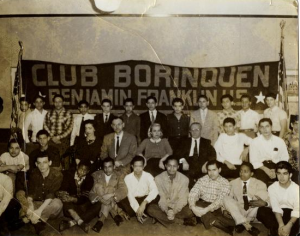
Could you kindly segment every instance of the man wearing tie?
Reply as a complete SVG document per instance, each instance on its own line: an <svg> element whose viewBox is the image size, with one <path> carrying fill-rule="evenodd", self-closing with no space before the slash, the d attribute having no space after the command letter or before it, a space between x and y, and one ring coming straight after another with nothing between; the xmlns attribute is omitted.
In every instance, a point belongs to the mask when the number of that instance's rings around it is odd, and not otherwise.
<svg viewBox="0 0 300 236"><path fill-rule="evenodd" d="M125 175L130 173L130 163L132 159L136 154L137 146L137 141L135 136L124 131L123 132L124 124L122 117L115 117L112 121L111 127L113 128L114 132L104 136L103 144L102 144L100 156L102 160L107 157L111 157L115 162L116 171L125 176Z"/></svg>
<svg viewBox="0 0 300 236"><path fill-rule="evenodd" d="M112 104L111 100L107 99L103 99L101 103L101 107L103 112L104 113L96 115L95 119L96 125L96 137L101 138L110 133L114 131L113 130L111 126L112 122L113 119L117 117L111 113L112 105Z"/></svg>
<svg viewBox="0 0 300 236"><path fill-rule="evenodd" d="M176 155L179 160L179 163L182 164L181 169L183 174L187 175L190 181L189 186L191 187L196 183L197 179L205 175L207 171L206 165L207 161L216 159L216 153L214 149L211 145L210 140L201 137L201 124L196 122L191 124L190 129L191 138L188 138L183 141L180 149Z"/></svg>
<svg viewBox="0 0 300 236"><path fill-rule="evenodd" d="M235 231L238 233L242 233L246 229L250 235L257 236L260 232L257 228L253 227L250 223L255 220L257 215L258 207L267 206L269 205L269 199L266 184L261 181L257 179L252 177L254 168L252 164L248 162L243 162L240 169L240 177L231 181L230 183L231 187L231 191L229 196L224 197L223 205L227 212L229 212L235 222L236 226Z"/></svg>
<svg viewBox="0 0 300 236"><path fill-rule="evenodd" d="M154 123L157 123L161 125L162 132L165 134L166 133L167 125L167 120L166 116L162 113L156 110L157 102L157 101L156 97L152 96L148 96L146 100L146 104L149 110L144 113L143 112L140 116L141 122L140 121L141 126L140 129L140 133L141 141L149 137L148 134L150 126Z"/></svg>
<svg viewBox="0 0 300 236"><path fill-rule="evenodd" d="M209 104L208 98L204 95L200 95L198 99L199 110L193 111L191 114L190 124L196 122L200 123L202 127L201 132L201 137L205 138L210 140L212 145L215 143L218 137L218 132L219 132L218 128L219 124L218 118L216 113L212 111L207 108Z"/></svg>

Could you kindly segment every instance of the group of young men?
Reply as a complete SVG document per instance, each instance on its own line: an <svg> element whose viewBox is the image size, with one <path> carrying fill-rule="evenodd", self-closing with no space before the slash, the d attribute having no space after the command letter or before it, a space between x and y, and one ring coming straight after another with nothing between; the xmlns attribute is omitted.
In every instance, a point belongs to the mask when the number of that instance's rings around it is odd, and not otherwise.
<svg viewBox="0 0 300 236"><path fill-rule="evenodd" d="M8 151L0 156L0 221L5 236L11 230L23 224L16 220L9 220L21 217L23 222L31 222L38 234L45 231L48 219L59 217L63 215L69 218L60 222L58 231L63 231L77 224L86 234L91 230L100 232L107 217L111 215L117 225L131 217L136 217L139 222L144 223L149 217L167 227L175 223L194 226L201 221L206 229L216 227L229 234L239 233L245 230L251 235L259 235L260 231L251 224L260 220L269 230L271 235L279 236L296 235L299 230L299 191L298 180L299 168L293 168L289 162L291 158L284 140L287 129L287 114L276 105L276 95L270 94L265 97L268 107L262 116L251 109L251 97L245 95L241 96L242 110L237 112L232 109L233 99L230 95L224 95L221 99L223 110L217 113L207 109L209 102L206 96L199 95L199 109L188 115L183 112L185 102L180 98L173 98L172 105L174 112L166 116L157 110L157 99L150 95L146 100L148 111L139 115L133 113L134 102L130 97L124 101L125 113L120 116L114 116L111 112L113 103L107 99L101 100L102 114L94 116L88 113L89 105L87 101L80 101L78 107L80 114L75 117L63 107L64 98L60 95L55 95L53 99L54 109L48 113L43 109L44 101L42 97L37 97L34 102L35 110L29 113L24 108L19 118L24 139L28 145L38 145L27 157L16 140L9 141ZM171 146L173 155L165 155L165 161L157 167L161 169L158 175L154 176L144 170L148 160L141 155L137 155L137 147L145 139L151 137L152 127L159 124L161 132ZM87 120L94 120L96 138L101 139L100 156L101 168L94 168L95 163L82 159L73 169L69 157L67 165L65 158L70 147L78 145L78 139L85 139L85 126ZM293 123L297 135L298 118ZM99 218L94 225L89 225L93 218ZM26 108L26 101L21 100L21 106ZM9 212L15 212L19 217L12 217ZM18 201L11 200L14 194Z"/></svg>

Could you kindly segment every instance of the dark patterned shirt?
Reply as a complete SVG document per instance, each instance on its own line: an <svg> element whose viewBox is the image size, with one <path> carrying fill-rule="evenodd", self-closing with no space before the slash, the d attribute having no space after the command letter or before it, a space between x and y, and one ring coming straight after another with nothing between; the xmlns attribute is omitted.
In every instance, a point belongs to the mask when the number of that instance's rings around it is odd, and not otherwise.
<svg viewBox="0 0 300 236"><path fill-rule="evenodd" d="M189 131L190 117L185 114L182 114L179 120L177 118L174 113L167 115L167 125L168 137L188 137Z"/></svg>

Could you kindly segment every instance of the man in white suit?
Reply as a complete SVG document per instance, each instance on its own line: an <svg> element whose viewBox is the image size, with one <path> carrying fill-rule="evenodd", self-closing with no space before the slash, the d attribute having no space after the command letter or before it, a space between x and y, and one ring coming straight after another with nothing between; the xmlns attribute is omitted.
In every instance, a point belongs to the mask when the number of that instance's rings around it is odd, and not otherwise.
<svg viewBox="0 0 300 236"><path fill-rule="evenodd" d="M200 95L198 99L199 109L191 113L190 124L197 122L201 124L202 128L201 129L201 137L211 140L211 145L214 145L218 137L219 128L218 130L219 124L217 114L207 108L209 104L208 98L204 95Z"/></svg>

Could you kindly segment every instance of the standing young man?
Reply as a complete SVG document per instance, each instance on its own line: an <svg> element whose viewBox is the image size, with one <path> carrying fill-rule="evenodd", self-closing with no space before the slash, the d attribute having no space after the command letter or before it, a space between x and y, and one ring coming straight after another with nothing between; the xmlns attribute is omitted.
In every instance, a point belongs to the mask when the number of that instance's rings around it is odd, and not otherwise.
<svg viewBox="0 0 300 236"><path fill-rule="evenodd" d="M269 235L276 236L295 236L299 234L299 185L291 181L292 171L292 166L286 161L281 161L276 164L276 169L275 169L278 180L274 183L268 188L270 199L271 204L271 208L267 207L262 207L258 209L257 215L257 219L263 223L270 231Z"/></svg>
<svg viewBox="0 0 300 236"><path fill-rule="evenodd" d="M70 144L70 135L72 131L73 127L73 118L71 113L65 109L63 105L64 101L64 97L59 94L57 94L53 97L54 109L47 113L44 122L44 128L50 135L51 140L50 143L58 148L61 156L65 153L68 148Z"/></svg>
<svg viewBox="0 0 300 236"><path fill-rule="evenodd" d="M173 113L167 115L167 134L168 140L173 151L176 151L179 147L182 140L188 137L189 131L188 133L190 120L187 115L183 113L184 103L182 99L180 98L174 98L172 101L172 107L174 111Z"/></svg>
<svg viewBox="0 0 300 236"><path fill-rule="evenodd" d="M141 142L140 135L140 117L136 114L133 111L133 110L135 106L134 100L131 98L126 98L123 106L125 110L125 111L121 116L124 122L124 131L125 131L133 135L137 138L137 142L139 143Z"/></svg>
<svg viewBox="0 0 300 236"><path fill-rule="evenodd" d="M70 145L71 146L73 146L75 142L76 138L83 138L84 136L85 131L84 122L86 120L93 120L94 118L94 116L88 113L89 107L89 103L85 100L81 100L78 104L78 109L80 113L80 114L75 117L74 120L74 124L73 129L71 134Z"/></svg>
<svg viewBox="0 0 300 236"><path fill-rule="evenodd" d="M192 123L196 122L200 123L202 127L201 130L201 137L205 138L210 140L212 145L214 145L218 137L219 129L219 123L217 114L207 108L209 106L209 102L208 98L204 95L200 95L198 99L198 101L199 109L195 111L191 112L191 116L190 123Z"/></svg>
<svg viewBox="0 0 300 236"><path fill-rule="evenodd" d="M155 96L150 96L146 98L146 106L148 107L148 111L145 112L140 115L141 122L140 133L141 141L149 137L149 130L150 126L154 123L157 123L161 125L162 132L166 132L167 128L167 120L165 115L157 110L156 108L158 104L157 105L157 100Z"/></svg>
<svg viewBox="0 0 300 236"><path fill-rule="evenodd" d="M269 108L267 108L264 112L264 118L269 118L271 119L273 124L272 129L272 133L277 136L281 138L283 138L287 130L287 113L280 108L276 105L276 96L274 93L270 93L266 95L266 102Z"/></svg>

